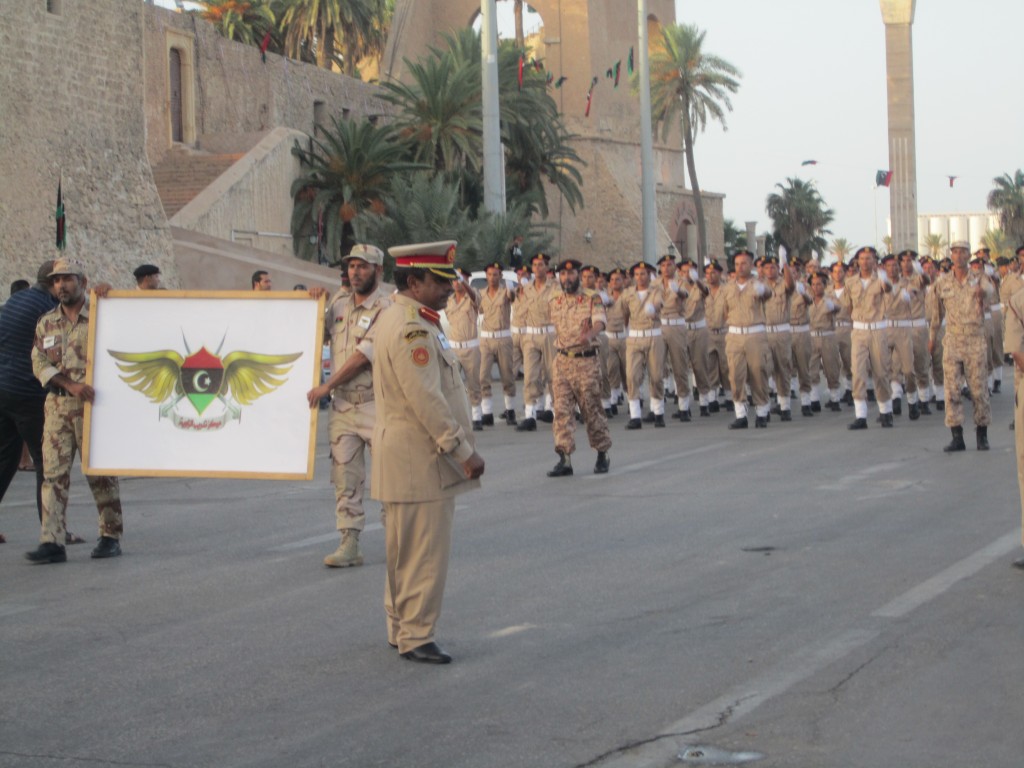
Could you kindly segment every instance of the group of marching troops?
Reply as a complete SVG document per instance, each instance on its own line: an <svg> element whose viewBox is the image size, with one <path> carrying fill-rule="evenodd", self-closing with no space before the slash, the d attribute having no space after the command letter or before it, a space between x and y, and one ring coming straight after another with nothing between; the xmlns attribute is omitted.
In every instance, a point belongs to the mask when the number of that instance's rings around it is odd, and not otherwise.
<svg viewBox="0 0 1024 768"><path fill-rule="evenodd" d="M504 280L502 263L487 265L487 285L477 292L461 281L447 307L450 341L465 370L474 430L495 424L491 370L498 366L504 397L500 418L520 431L535 431L538 421L554 422L558 409L551 387L559 354L575 356L592 348L603 419L617 417L620 404L628 409L627 430L665 427L666 401L675 402L674 419L689 423L696 412L702 417L732 410L730 429L747 429L751 409L755 428L766 428L775 413L781 421L792 421L792 399L799 398L801 417L853 405L854 418L848 429L867 429L868 402L876 401L881 427L891 427L905 404L910 421L942 410L953 437L946 451L964 450L962 399L973 400L978 450L988 449L989 392L1000 392L1003 360L1003 305L1022 284L1019 259L1024 256L1023 246L1013 259L992 259L988 249L953 241L948 259L937 260L910 250L880 256L872 246L859 249L850 260L825 268L779 249L778 255L757 257L745 249L732 254L727 267L711 258L701 273L691 259L664 256L654 265L643 262L605 272L567 259L552 272L549 256L540 252L518 270L516 283ZM584 320L604 327L583 346L562 343L552 312L568 272L579 272L579 294L591 298L596 311ZM514 405L517 372L522 368L524 415L517 421ZM582 421L586 409L576 400Z"/></svg>

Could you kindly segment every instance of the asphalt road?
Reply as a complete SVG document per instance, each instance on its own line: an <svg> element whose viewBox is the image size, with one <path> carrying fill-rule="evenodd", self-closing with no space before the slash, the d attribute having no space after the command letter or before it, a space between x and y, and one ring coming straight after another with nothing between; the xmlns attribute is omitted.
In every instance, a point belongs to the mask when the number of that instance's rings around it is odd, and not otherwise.
<svg viewBox="0 0 1024 768"><path fill-rule="evenodd" d="M705 764L744 752L762 755L753 765L792 768L1020 767L1024 762L1024 574L1008 566L1020 552L1020 514L1010 421L1012 393L993 396L992 451L960 454L942 454L949 435L938 416L896 419L896 428L847 432L850 410L739 433L726 430L729 415L626 433L624 416L612 420L612 472L590 475L594 455L580 429L574 478L545 478L555 460L549 426L527 435L499 425L478 439L487 467L482 490L459 498L453 554L438 641L456 658L447 668L405 662L386 644L383 616L383 538L375 501L369 504L363 568L329 570L320 561L337 544L322 419L315 480L309 482L155 479L123 480L125 515L124 557L91 562L88 544L70 547L68 564L34 567L21 558L38 537L30 475L20 472L0 510L0 665L0 766L250 766L627 767ZM84 480L74 477L70 527L92 539L96 517Z"/></svg>

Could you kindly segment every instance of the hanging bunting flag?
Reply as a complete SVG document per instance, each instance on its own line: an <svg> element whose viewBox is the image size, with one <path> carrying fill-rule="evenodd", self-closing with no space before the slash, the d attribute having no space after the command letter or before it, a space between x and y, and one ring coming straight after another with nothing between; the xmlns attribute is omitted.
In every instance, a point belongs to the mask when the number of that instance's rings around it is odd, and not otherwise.
<svg viewBox="0 0 1024 768"><path fill-rule="evenodd" d="M543 71L544 69L543 63L539 60L535 58L531 59L531 63L536 71L539 72Z"/></svg>
<svg viewBox="0 0 1024 768"><path fill-rule="evenodd" d="M816 165L818 161L814 160L806 160L801 163L801 166L811 166Z"/></svg>
<svg viewBox="0 0 1024 768"><path fill-rule="evenodd" d="M271 34L268 30L264 36L260 45L261 58L263 63L266 63L266 52L268 48L271 41Z"/></svg>
<svg viewBox="0 0 1024 768"><path fill-rule="evenodd" d="M523 84L523 79L524 57L520 55L518 63L518 73L517 78L518 84L518 88L521 92Z"/></svg>
<svg viewBox="0 0 1024 768"><path fill-rule="evenodd" d="M621 60L616 62L614 69L614 87L617 88L619 84L620 78L621 64Z"/></svg>
<svg viewBox="0 0 1024 768"><path fill-rule="evenodd" d="M892 170L880 170L876 172L875 182L876 180L876 187L882 186L889 187L893 174Z"/></svg>
<svg viewBox="0 0 1024 768"><path fill-rule="evenodd" d="M947 176L947 177L949 181L949 186L951 189L954 185L954 181L959 177L957 176Z"/></svg>
<svg viewBox="0 0 1024 768"><path fill-rule="evenodd" d="M613 68L607 68L605 76L608 80L609 79L613 78L614 74L614 72Z"/></svg>
<svg viewBox="0 0 1024 768"><path fill-rule="evenodd" d="M590 87L588 91L586 106L585 111L585 117L589 117L594 89L599 80L597 76L594 76L591 83Z"/></svg>
<svg viewBox="0 0 1024 768"><path fill-rule="evenodd" d="M551 84L552 84L554 78L553 73L547 71L546 76L546 84L550 85Z"/></svg>
<svg viewBox="0 0 1024 768"><path fill-rule="evenodd" d="M629 52L627 66L628 75L632 75L634 72L634 51L633 47L630 47Z"/></svg>
<svg viewBox="0 0 1024 768"><path fill-rule="evenodd" d="M58 184L57 198L55 215L56 223L56 249L63 250L66 246L66 222L65 211L62 196L62 177Z"/></svg>
<svg viewBox="0 0 1024 768"><path fill-rule="evenodd" d="M561 88L561 87L566 80L567 82L567 76L560 76L556 82L555 83L555 87L557 88Z"/></svg>

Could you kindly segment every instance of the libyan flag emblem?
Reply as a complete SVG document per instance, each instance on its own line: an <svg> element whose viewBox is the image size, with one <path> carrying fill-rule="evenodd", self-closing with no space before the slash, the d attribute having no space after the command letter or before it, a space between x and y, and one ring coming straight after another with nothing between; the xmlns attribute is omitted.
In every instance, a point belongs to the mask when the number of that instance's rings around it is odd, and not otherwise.
<svg viewBox="0 0 1024 768"><path fill-rule="evenodd" d="M274 391L286 382L291 366L303 353L267 354L244 351L231 352L222 357L207 350L205 345L193 354L186 343L186 357L173 350L159 350L148 352L124 352L108 350L122 373L121 379L133 389L145 395L152 403L162 404L161 413L179 408L178 403L186 399L195 411L195 417L202 416L214 401L221 401L226 408L237 415L238 407L250 405L257 399Z"/></svg>

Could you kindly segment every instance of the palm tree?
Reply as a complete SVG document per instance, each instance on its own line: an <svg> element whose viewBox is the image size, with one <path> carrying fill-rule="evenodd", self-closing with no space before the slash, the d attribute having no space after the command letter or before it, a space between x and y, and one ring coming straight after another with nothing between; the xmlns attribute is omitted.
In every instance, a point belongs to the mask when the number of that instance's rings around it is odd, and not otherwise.
<svg viewBox="0 0 1024 768"><path fill-rule="evenodd" d="M931 233L924 236L921 242L921 248L929 254L933 259L938 260L942 259L945 255L945 250L948 244L942 234L935 233Z"/></svg>
<svg viewBox="0 0 1024 768"><path fill-rule="evenodd" d="M723 241L726 254L730 254L737 250L745 248L747 243L746 236L746 231L737 227L732 219L725 219L723 229Z"/></svg>
<svg viewBox="0 0 1024 768"><path fill-rule="evenodd" d="M1012 257L1014 249L1009 239L1001 229L987 230L982 239L982 244L990 250L992 260L1001 257Z"/></svg>
<svg viewBox="0 0 1024 768"><path fill-rule="evenodd" d="M514 30L514 40L516 48L521 50L525 48L525 40L523 20L523 0L513 0Z"/></svg>
<svg viewBox="0 0 1024 768"><path fill-rule="evenodd" d="M268 0L206 0L201 10L193 11L205 20L212 23L220 34L228 39L251 45L259 45L267 32L273 30L275 22L275 14Z"/></svg>
<svg viewBox="0 0 1024 768"><path fill-rule="evenodd" d="M286 56L305 61L309 56L318 67L329 69L336 66L345 73L354 76L358 60L365 55L382 49L388 21L388 3L383 0L276 0Z"/></svg>
<svg viewBox="0 0 1024 768"><path fill-rule="evenodd" d="M854 249L853 245L845 238L835 238L832 242L829 248L836 261L845 263L848 258Z"/></svg>
<svg viewBox="0 0 1024 768"><path fill-rule="evenodd" d="M826 227L834 219L834 212L828 208L812 182L806 182L798 178L787 178L786 185L776 184L781 192L769 194L766 200L766 211L774 225L774 238L795 253L809 256L812 251L825 251L827 242L822 235L831 234Z"/></svg>
<svg viewBox="0 0 1024 768"><path fill-rule="evenodd" d="M1024 243L1024 171L1018 169L1012 176L1008 173L994 179L995 188L990 191L987 200L989 209L999 214L1001 228L1010 240L1017 244Z"/></svg>
<svg viewBox="0 0 1024 768"><path fill-rule="evenodd" d="M310 149L303 148L297 141L292 151L300 160L303 172L292 184L291 192L294 202L291 226L295 254L308 260L318 259L334 265L351 243L352 221L360 211L368 208L380 212L384 211L383 197L392 178L397 174L422 169L424 166L407 162L408 148L400 139L394 128L388 126L378 127L366 121L334 120L333 130L322 131L322 139L310 138Z"/></svg>
<svg viewBox="0 0 1024 768"><path fill-rule="evenodd" d="M655 125L661 124L663 140L667 139L676 119L679 123L694 202L698 231L698 259L702 266L707 254L707 237L702 198L695 168L694 145L698 133L703 132L709 119L720 122L726 129L725 112L733 109L728 94L737 92L739 84L740 71L727 61L702 50L706 33L693 24L663 26L661 42L652 53L650 65L652 116Z"/></svg>

